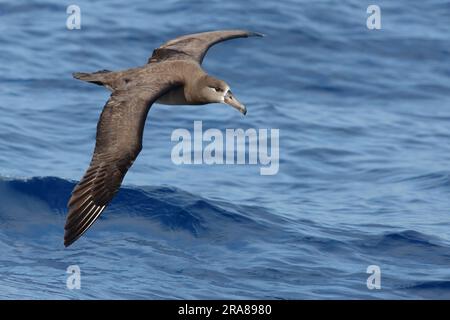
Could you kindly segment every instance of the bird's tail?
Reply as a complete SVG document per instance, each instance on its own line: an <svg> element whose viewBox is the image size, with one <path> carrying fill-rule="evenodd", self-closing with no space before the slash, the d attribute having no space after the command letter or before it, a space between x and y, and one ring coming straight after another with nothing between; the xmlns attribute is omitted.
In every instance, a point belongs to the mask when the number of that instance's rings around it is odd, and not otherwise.
<svg viewBox="0 0 450 320"><path fill-rule="evenodd" d="M95 84L100 85L108 86L109 82L108 79L110 78L109 76L112 72L108 70L102 70L92 73L85 73L81 72L73 73L73 77L80 80Z"/></svg>

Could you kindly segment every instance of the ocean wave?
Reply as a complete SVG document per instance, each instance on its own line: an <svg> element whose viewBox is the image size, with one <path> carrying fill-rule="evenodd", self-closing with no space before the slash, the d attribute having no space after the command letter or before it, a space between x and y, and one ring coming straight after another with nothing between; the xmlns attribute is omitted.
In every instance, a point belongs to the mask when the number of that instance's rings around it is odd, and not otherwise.
<svg viewBox="0 0 450 320"><path fill-rule="evenodd" d="M355 246L362 250L386 251L407 250L402 253L418 254L419 250L434 250L450 255L446 250L448 243L437 235L431 235L410 229L362 235L356 229L353 233L338 225L320 224L310 219L292 219L260 206L229 202L222 199L209 199L172 186L123 186L100 218L98 224L106 223L116 229L135 221L157 223L162 229L185 232L197 238L221 238L226 234L230 237L247 238L251 236L257 238L270 234L273 241L281 241L286 239L311 245L319 244L321 248L327 250L332 247ZM64 221L67 211L66 205L76 182L56 177L35 177L27 179L0 178L0 224L23 225L44 219L60 226ZM364 228L381 229L377 226L363 225ZM383 225L385 231L389 226Z"/></svg>
<svg viewBox="0 0 450 320"><path fill-rule="evenodd" d="M80 240L67 250L63 248L62 240L67 201L76 182L54 177L35 177L30 179L0 178L0 247L4 255L0 259L0 272L9 278L8 284L0 298L15 298L32 297L35 290L47 290L42 298L176 298L185 297L196 298L215 297L266 298L271 297L298 298L337 297L371 297L358 289L367 277L363 272L368 265L387 258L405 264L410 268L423 268L431 262L435 266L446 266L450 256L448 244L441 238L413 230L393 230L387 233L376 230L386 230L386 226L365 225L362 230L374 230L373 234L366 234L357 228L336 224L328 224L303 218L290 218L260 206L229 202L219 199L209 199L171 186L123 187L100 219ZM84 272L105 282L74 295L52 280L53 274L64 273L66 266L75 262L81 265ZM397 286L388 284L387 298L396 291L411 292L411 296L424 297L433 289L426 285L408 287L412 280L400 272L395 273ZM324 282L336 281L342 285L342 290L326 292L318 287ZM121 291L127 283L135 285L136 291L128 294ZM121 277L119 288L111 287L115 275ZM24 287L24 282L29 283L22 292L8 291L8 286L13 288ZM150 276L151 283L136 283L136 279ZM174 293L170 286L178 285L183 293ZM197 292L192 288L203 283L204 290ZM439 290L448 290L444 282ZM264 288L255 293L254 287ZM305 292L304 285L312 289ZM339 260L341 264L328 263Z"/></svg>
<svg viewBox="0 0 450 320"><path fill-rule="evenodd" d="M118 225L136 217L158 222L162 227L173 230L183 230L197 237L201 237L212 232L218 232L222 230L232 230L233 235L244 231L243 236L257 232L263 232L277 225L281 228L284 219L272 214L262 207L241 205L218 200L211 200L174 187L167 186L141 187L126 186L122 188L99 220L106 220L113 221ZM0 178L0 221L11 223L22 223L36 221L56 215L58 219L54 221L60 223L67 212L66 205L76 182L54 177L34 177L27 179L14 179Z"/></svg>

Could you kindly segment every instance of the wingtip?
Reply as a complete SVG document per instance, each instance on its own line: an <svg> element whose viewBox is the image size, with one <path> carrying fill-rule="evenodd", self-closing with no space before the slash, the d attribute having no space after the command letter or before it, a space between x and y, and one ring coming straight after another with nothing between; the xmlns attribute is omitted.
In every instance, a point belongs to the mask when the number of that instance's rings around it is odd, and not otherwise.
<svg viewBox="0 0 450 320"><path fill-rule="evenodd" d="M76 237L75 239L70 237L66 234L64 237L64 247L68 248L66 247L68 247L76 241Z"/></svg>
<svg viewBox="0 0 450 320"><path fill-rule="evenodd" d="M77 234L70 230L70 227L69 229L66 221L66 224L64 228L65 229L64 236L64 245L66 248L70 246L76 241L80 238L81 234Z"/></svg>
<svg viewBox="0 0 450 320"><path fill-rule="evenodd" d="M73 242L64 241L64 246L65 248L69 247L72 243Z"/></svg>
<svg viewBox="0 0 450 320"><path fill-rule="evenodd" d="M253 32L249 31L249 36L252 37L252 36L259 37L266 37L266 34L261 33L257 32Z"/></svg>
<svg viewBox="0 0 450 320"><path fill-rule="evenodd" d="M64 238L64 245L66 248L70 246L75 242L83 235L86 230L84 230L84 232L79 233L72 231L74 230L68 227L68 223L66 221L66 224L64 228L65 229Z"/></svg>
<svg viewBox="0 0 450 320"><path fill-rule="evenodd" d="M77 72L73 72L75 73L72 73L73 78L78 79L80 79L87 75L87 73Z"/></svg>

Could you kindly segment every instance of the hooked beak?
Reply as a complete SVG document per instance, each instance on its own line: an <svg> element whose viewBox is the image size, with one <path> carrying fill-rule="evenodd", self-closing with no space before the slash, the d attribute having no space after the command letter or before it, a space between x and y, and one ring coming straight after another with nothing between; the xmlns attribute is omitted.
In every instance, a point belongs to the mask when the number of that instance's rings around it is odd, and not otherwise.
<svg viewBox="0 0 450 320"><path fill-rule="evenodd" d="M246 107L237 100L233 95L229 89L224 97L224 103L225 103L231 106L239 111L244 115L246 115L247 111Z"/></svg>

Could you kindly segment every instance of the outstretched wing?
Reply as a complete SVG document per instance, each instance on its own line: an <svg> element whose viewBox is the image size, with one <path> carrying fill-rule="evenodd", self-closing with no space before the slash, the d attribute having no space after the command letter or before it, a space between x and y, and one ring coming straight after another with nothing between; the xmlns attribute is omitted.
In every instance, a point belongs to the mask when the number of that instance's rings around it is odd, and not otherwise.
<svg viewBox="0 0 450 320"><path fill-rule="evenodd" d="M170 84L156 83L149 88L143 88L114 92L104 107L97 126L97 133L95 150L90 165L82 179L74 189L68 204L69 210L65 226L64 245L68 246L78 239L95 221L103 211L119 189L121 182L142 148L142 138L146 117L152 103L171 88Z"/></svg>
<svg viewBox="0 0 450 320"><path fill-rule="evenodd" d="M263 36L262 34L243 30L225 30L221 31L213 31L187 35L176 38L167 42L158 48L154 50L152 57L147 61L150 63L158 62L169 59L193 59L201 64L205 55L210 47L220 42L232 39L255 36Z"/></svg>

